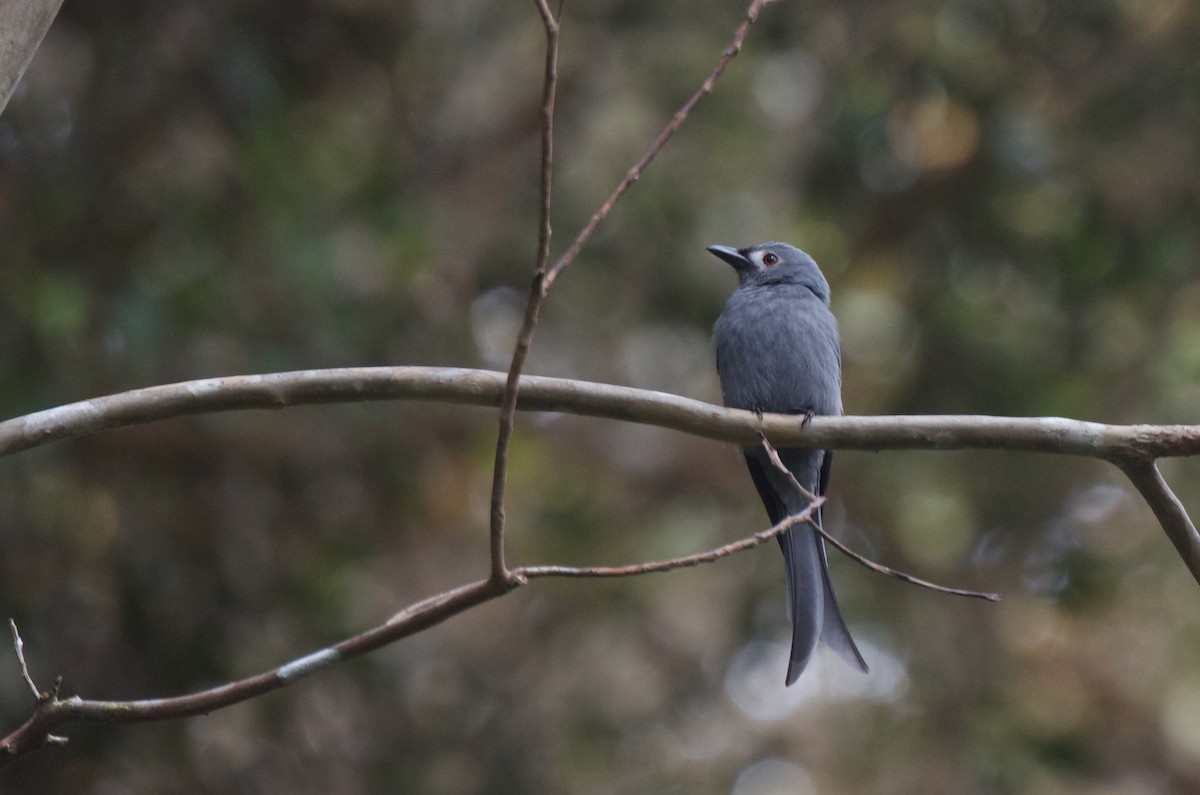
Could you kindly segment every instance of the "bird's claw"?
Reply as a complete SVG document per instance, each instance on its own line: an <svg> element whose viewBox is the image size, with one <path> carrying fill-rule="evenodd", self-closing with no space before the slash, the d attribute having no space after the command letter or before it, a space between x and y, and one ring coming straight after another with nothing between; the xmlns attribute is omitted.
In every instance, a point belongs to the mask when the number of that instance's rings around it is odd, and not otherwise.
<svg viewBox="0 0 1200 795"><path fill-rule="evenodd" d="M815 415L815 412L810 408L794 408L788 413L797 414L802 414L803 418L801 422L801 428L807 428Z"/></svg>

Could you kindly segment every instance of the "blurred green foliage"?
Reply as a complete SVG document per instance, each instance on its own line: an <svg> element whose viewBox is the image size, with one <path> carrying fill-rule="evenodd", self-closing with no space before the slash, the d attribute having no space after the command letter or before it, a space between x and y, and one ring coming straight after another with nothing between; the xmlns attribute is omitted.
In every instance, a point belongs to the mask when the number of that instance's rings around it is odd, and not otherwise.
<svg viewBox="0 0 1200 795"><path fill-rule="evenodd" d="M786 692L782 562L767 548L699 569L619 582L541 582L398 645L283 691L206 717L152 726L72 726L68 749L40 752L0 773L3 792L466 793L1193 793L1200 787L1200 609L1195 584L1115 469L1091 462L1021 454L842 453L836 458L830 528L878 559L948 583L1004 592L998 607L936 596L833 561L842 604L874 670L863 678L827 657ZM552 291L536 336L530 371L631 384L717 400L707 332L734 280L702 245L783 239L808 249L827 270L843 332L847 412L1064 415L1110 422L1196 422L1200 382L1200 10L1185 0L888 0L854 3L791 0L768 6L730 70ZM542 30L531 2L205 2L67 3L0 123L0 411L5 417L109 392L188 378L324 366L416 364L504 367L535 251ZM200 417L106 433L0 461L0 608L21 626L32 671L43 686L62 673L68 693L124 699L176 694L263 670L378 622L408 603L482 575L494 421L491 411L400 403ZM618 564L699 550L762 528L766 521L733 449L668 432L577 418L523 417L514 442L509 500L513 561ZM710 68L744 10L742 2L566 3L556 144L555 251L568 240ZM7 731L31 708L10 653L0 654L0 714ZM1164 467L1186 504L1200 510L1200 467L1184 460Z"/></svg>

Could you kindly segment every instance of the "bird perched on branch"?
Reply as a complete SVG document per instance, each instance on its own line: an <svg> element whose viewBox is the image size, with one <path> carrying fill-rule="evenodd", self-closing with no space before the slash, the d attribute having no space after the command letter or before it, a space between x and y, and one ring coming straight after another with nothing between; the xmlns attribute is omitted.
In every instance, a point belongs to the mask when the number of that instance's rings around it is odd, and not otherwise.
<svg viewBox="0 0 1200 795"><path fill-rule="evenodd" d="M812 415L841 415L841 356L837 323L829 307L829 284L811 256L792 246L774 241L743 249L714 245L706 249L735 268L739 284L715 323L713 337L718 372L725 405L750 411ZM796 524L778 537L787 569L787 604L793 632L786 684L791 685L802 673L820 638L849 664L865 672L867 667L842 618L830 583L824 540L809 524ZM743 447L742 451L751 476L773 525L806 509L810 501L770 459L767 447ZM786 448L778 450L779 458L805 490L820 497L826 493L833 451ZM812 517L819 524L821 516L819 508Z"/></svg>

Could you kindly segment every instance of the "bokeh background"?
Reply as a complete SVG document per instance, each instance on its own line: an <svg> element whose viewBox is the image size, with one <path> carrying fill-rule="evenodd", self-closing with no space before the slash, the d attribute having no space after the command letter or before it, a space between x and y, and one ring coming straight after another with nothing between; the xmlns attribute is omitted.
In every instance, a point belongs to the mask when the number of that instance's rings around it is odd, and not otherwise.
<svg viewBox="0 0 1200 795"><path fill-rule="evenodd" d="M862 677L825 654L793 689L783 689L787 634L782 563L773 545L699 569L628 580L539 582L424 634L266 697L201 718L155 724L69 727L70 746L28 757L0 772L4 793L909 793L1160 794L1200 791L1200 590L1117 470L1099 462L1021 453L840 453L833 476L829 527L876 559L945 583L1003 592L999 606L941 596L832 560L841 603L873 669ZM702 246L784 239L809 250L827 271L843 333L846 412L1061 415L1113 423L1200 421L1200 9L1186 0L790 0L769 6L726 75L554 288L537 334L529 372L616 382L717 401L708 335L734 276ZM191 378L331 366L409 363L504 368L535 252L542 27L531 2L330 0L67 3L0 122L0 417L116 391ZM487 410L399 402L198 417L105 433L0 460L0 613L19 622L34 676L88 697L135 698L178 694L263 670L372 625L412 601L482 576L495 416ZM522 416L514 442L509 500L512 562L627 563L705 549L763 528L767 521L733 448L660 430L571 417ZM554 214L557 253L712 66L745 9L741 0L568 1L563 27ZM0 731L16 727L31 707L8 644L0 652ZM1200 465L1170 460L1162 469L1193 513L1200 511Z"/></svg>

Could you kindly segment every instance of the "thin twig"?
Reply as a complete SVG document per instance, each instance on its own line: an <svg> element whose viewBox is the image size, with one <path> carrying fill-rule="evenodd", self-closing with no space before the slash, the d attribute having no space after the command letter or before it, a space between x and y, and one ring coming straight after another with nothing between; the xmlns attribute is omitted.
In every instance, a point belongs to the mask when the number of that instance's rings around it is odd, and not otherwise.
<svg viewBox="0 0 1200 795"><path fill-rule="evenodd" d="M992 592L981 592L944 586L922 579L902 571L875 562L850 548L826 531L822 526L815 527L822 537L844 554L869 570L899 579L908 583L945 594L982 599L987 601L996 602L1002 599L1000 594Z"/></svg>
<svg viewBox="0 0 1200 795"><path fill-rule="evenodd" d="M559 26L555 17L551 12L545 0L535 0L545 28L547 41L545 57L541 113L542 143L539 193L540 197L538 235L538 244L534 269L535 275L544 273L548 262L552 228L551 220L554 135L554 113L558 80L557 69Z"/></svg>
<svg viewBox="0 0 1200 795"><path fill-rule="evenodd" d="M578 567L555 565L528 566L513 570L528 579L544 577L600 578L625 577L672 570L714 562L730 555L755 547L784 532L796 524L809 521L812 513L824 500L819 500L798 514L790 515L775 525L746 538L709 550L680 557L659 561L614 567L597 566L587 567Z"/></svg>
<svg viewBox="0 0 1200 795"><path fill-rule="evenodd" d="M646 151L628 171L622 180L591 217L568 248L547 273L543 289L548 290L563 269L573 262L600 223L608 216L619 199L639 179L646 168L660 152L667 142L679 129L699 102L712 92L716 81L722 74L731 60L740 52L749 28L757 18L763 7L775 0L753 0L748 8L744 19L735 31L729 45L725 48L716 65L701 85L675 114Z"/></svg>
<svg viewBox="0 0 1200 795"><path fill-rule="evenodd" d="M760 440L771 462L777 470L785 474L794 488L811 503L816 501L818 497L799 483L793 472L783 463L776 449L770 442L765 435L760 434Z"/></svg>
<svg viewBox="0 0 1200 795"><path fill-rule="evenodd" d="M43 694L39 691L30 674L23 651L24 644L14 619L10 618L9 622L13 640L15 652L18 660L22 677L30 689L33 694L35 699L39 701L43 699Z"/></svg>
<svg viewBox="0 0 1200 795"><path fill-rule="evenodd" d="M505 510L504 505L508 457L515 420L521 373L527 359L538 317L540 306L547 292L545 280L551 234L551 197L553 158L553 124L557 79L557 62L559 27L545 0L535 0L546 33L546 46L541 113L542 121L542 142L538 244L535 260L533 277L523 319L511 361L500 407L490 506L490 545L491 577L497 581L504 581L510 576L505 559Z"/></svg>
<svg viewBox="0 0 1200 795"><path fill-rule="evenodd" d="M890 576L915 585L946 594L982 599L993 602L1001 600L1000 594L947 587L917 577L902 571L880 564L853 550L827 532L820 523L812 515L816 502L825 500L824 495L814 495L800 484L794 474L782 461L777 451L764 435L761 441L773 465L788 477L792 485L802 493L811 503L804 513L808 514L808 522L824 539L850 558L872 571Z"/></svg>

